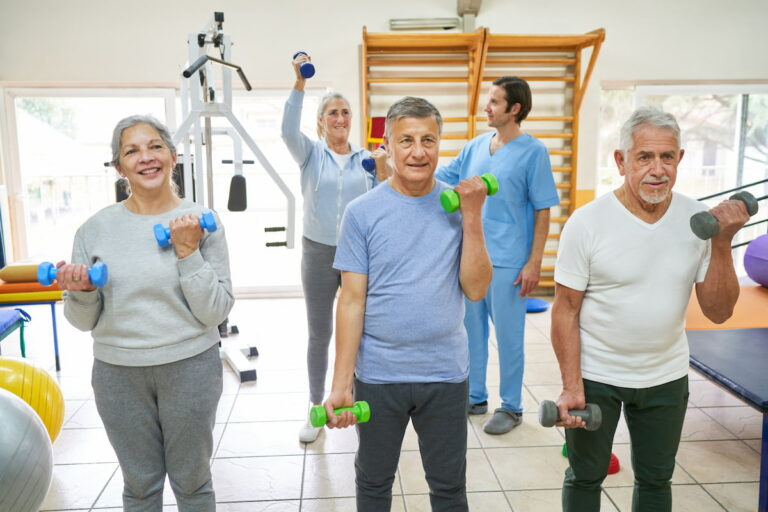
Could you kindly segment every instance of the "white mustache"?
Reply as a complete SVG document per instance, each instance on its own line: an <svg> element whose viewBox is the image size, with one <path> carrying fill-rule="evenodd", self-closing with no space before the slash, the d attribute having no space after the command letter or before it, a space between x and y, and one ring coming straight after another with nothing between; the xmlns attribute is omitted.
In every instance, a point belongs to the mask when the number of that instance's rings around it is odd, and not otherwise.
<svg viewBox="0 0 768 512"><path fill-rule="evenodd" d="M641 184L647 184L653 182L659 182L666 183L671 179L667 176L662 176L664 177L652 179L648 178L645 178L641 180Z"/></svg>

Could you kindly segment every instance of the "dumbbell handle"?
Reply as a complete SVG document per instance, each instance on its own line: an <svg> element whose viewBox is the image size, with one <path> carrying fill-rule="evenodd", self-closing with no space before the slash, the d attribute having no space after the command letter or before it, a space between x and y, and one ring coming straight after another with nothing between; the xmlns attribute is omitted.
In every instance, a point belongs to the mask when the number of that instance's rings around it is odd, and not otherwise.
<svg viewBox="0 0 768 512"><path fill-rule="evenodd" d="M217 230L217 225L212 210L204 210L199 219L200 228L209 232L213 232ZM170 228L165 227L160 224L156 224L153 228L156 240L161 247L166 247L170 245Z"/></svg>
<svg viewBox="0 0 768 512"><path fill-rule="evenodd" d="M720 225L716 218L708 211L703 211L695 214L690 218L690 226L695 235L701 239L706 240L718 234L720 230ZM746 191L741 191L730 196L729 199L734 200L741 200L745 205L750 216L753 216L758 210L758 200L750 193Z"/></svg>
<svg viewBox="0 0 768 512"><path fill-rule="evenodd" d="M582 418L586 423L586 430L592 431L598 429L602 422L602 416L600 407L595 404L586 404L586 408L581 410L569 410L567 414ZM551 427L561 420L558 408L554 401L545 400L540 404L539 413L539 421L542 426L547 427Z"/></svg>
<svg viewBox="0 0 768 512"><path fill-rule="evenodd" d="M375 160L371 157L365 157L361 162L362 167L368 172L371 173L375 171ZM386 149L383 145L378 148L381 149Z"/></svg>
<svg viewBox="0 0 768 512"><path fill-rule="evenodd" d="M334 409L334 414L338 415L345 411L351 411L357 418L358 423L364 423L370 420L370 405L365 401L359 401L354 403L352 407L346 407ZM327 414L325 409L322 405L312 407L310 411L310 421L313 427L323 427L328 421Z"/></svg>
<svg viewBox="0 0 768 512"><path fill-rule="evenodd" d="M440 199L442 206L446 212L451 213L457 211L460 207L460 196L456 191L451 189L452 190L445 190L440 194ZM495 176L489 173L486 173L480 176L487 186L487 193L490 197L498 192L499 186L498 182Z"/></svg>
<svg viewBox="0 0 768 512"><path fill-rule="evenodd" d="M315 66L310 62L303 62L299 67L299 71L303 78L307 79L313 77L315 73ZM306 52L302 51L298 51L294 53L292 58L295 59L298 55L302 55L310 56Z"/></svg>
<svg viewBox="0 0 768 512"><path fill-rule="evenodd" d="M37 277L39 283L44 286L50 286L57 277L58 269L51 262L43 262L38 266ZM102 262L97 262L87 270L90 282L95 286L100 287L107 283L108 277L107 266Z"/></svg>

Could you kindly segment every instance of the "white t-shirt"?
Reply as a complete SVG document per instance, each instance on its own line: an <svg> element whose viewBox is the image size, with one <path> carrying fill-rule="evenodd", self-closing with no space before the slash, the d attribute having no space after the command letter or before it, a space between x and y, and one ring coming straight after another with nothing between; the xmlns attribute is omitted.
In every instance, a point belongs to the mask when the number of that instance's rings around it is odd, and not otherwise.
<svg viewBox="0 0 768 512"><path fill-rule="evenodd" d="M331 151L333 157L340 169L345 169L350 161L352 154L351 152L342 155L335 152Z"/></svg>
<svg viewBox="0 0 768 512"><path fill-rule="evenodd" d="M662 218L654 224L648 224L629 212L612 192L576 210L564 227L560 240L555 271L555 282L575 290L585 291L579 318L582 378L611 385L632 388L647 388L672 381L687 375L689 354L684 319L693 284L704 280L710 259L710 243L700 240L692 232L688 222L692 214L707 208L702 203L674 192L668 209Z"/></svg>

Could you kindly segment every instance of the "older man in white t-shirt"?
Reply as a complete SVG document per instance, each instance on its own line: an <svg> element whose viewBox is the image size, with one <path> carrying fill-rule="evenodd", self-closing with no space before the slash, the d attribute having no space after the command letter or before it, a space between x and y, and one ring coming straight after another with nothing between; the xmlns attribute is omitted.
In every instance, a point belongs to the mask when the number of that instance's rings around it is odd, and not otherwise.
<svg viewBox="0 0 768 512"><path fill-rule="evenodd" d="M702 203L672 191L683 151L680 147L680 131L674 117L654 108L644 108L634 112L621 130L620 149L613 154L625 184L574 212L562 231L555 273L556 292L552 315L552 341L561 369L563 389L557 403L566 433L570 466L566 471L562 497L564 511L590 512L600 510L600 486L607 473L614 433L623 405L632 443L632 460L635 477L633 511L671 511L671 479L687 405L688 391L688 348L684 328L684 316L693 285L704 314L718 324L730 318L740 290L731 255L731 239L750 217L741 201L726 200L711 210L721 226L719 234L704 242L693 234L688 223L691 215L706 208ZM602 426L596 431L586 431L583 419L568 415L568 409L582 409L587 402L600 405L603 416Z"/></svg>

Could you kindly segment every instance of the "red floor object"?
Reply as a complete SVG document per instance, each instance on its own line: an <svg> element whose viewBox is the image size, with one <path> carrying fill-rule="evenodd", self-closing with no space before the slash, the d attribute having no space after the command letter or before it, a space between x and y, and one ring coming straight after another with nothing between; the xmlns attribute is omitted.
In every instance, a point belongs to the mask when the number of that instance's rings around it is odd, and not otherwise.
<svg viewBox="0 0 768 512"><path fill-rule="evenodd" d="M611 454L608 470L609 475L617 473L620 471L620 464L618 458L615 454Z"/></svg>
<svg viewBox="0 0 768 512"><path fill-rule="evenodd" d="M617 473L620 471L620 465L618 457L612 453L610 458L608 470L609 475ZM567 444L564 442L561 452L564 457L567 457Z"/></svg>

